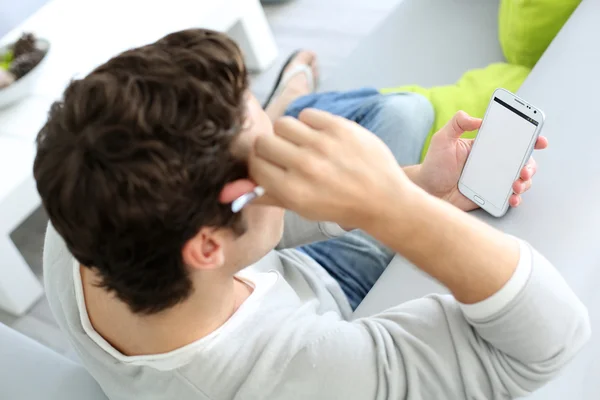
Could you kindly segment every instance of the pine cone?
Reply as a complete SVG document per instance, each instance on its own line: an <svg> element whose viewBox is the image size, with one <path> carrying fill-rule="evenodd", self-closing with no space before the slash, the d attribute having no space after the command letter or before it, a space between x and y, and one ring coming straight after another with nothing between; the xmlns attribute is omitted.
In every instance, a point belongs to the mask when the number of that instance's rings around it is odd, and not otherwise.
<svg viewBox="0 0 600 400"><path fill-rule="evenodd" d="M33 52L27 53L15 58L11 64L10 68L10 72L18 79L22 78L25 75L31 71L34 67L38 65L43 58L45 54L42 50L36 50Z"/></svg>
<svg viewBox="0 0 600 400"><path fill-rule="evenodd" d="M23 33L21 37L16 41L12 47L13 51L13 55L15 59L23 55L34 52L36 49L35 44L36 46L36 39L34 35L30 33Z"/></svg>

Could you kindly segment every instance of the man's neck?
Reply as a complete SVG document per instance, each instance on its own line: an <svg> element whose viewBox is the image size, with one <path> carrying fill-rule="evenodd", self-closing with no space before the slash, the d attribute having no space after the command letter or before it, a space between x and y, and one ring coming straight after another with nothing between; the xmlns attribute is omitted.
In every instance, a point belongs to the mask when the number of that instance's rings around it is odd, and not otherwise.
<svg viewBox="0 0 600 400"><path fill-rule="evenodd" d="M195 283L193 294L183 302L163 312L149 316L143 316L131 313L127 305L103 289L96 286L98 278L92 270L81 267L81 274L88 314L95 330L118 350L126 355L158 354L174 350L191 343L208 335L225 323L253 291L248 285L232 276L224 277L215 276Z"/></svg>

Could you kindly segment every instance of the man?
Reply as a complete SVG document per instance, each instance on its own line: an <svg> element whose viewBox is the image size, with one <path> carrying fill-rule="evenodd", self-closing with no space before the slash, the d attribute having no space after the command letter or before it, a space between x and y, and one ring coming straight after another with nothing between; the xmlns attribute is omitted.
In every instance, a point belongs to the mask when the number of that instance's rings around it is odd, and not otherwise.
<svg viewBox="0 0 600 400"><path fill-rule="evenodd" d="M44 254L45 280L50 306L84 363L111 399L320 399L440 399L517 397L533 391L558 373L590 337L586 310L552 266L526 243L502 234L458 210L475 207L456 191L457 180L471 144L458 138L463 131L477 129L481 122L461 112L438 134L423 165L400 169L396 155L379 139L351 121L319 111L303 111L299 119L282 118L274 125L247 89L247 75L239 50L226 36L202 29L174 33L153 44L121 54L68 88L62 101L54 105L40 135L34 171L39 191L50 219ZM351 312L392 256L396 250L446 285L455 296L433 296L395 307L377 316L350 322ZM230 203L259 185L265 187L268 195L235 214ZM378 127L383 97L366 108L358 107L356 119L375 113L368 120ZM530 164L514 187L518 193L528 188L536 165ZM296 249L292 247L343 232L340 226L359 229L335 239ZM282 239L284 206L310 219L329 222L313 223L288 213ZM289 105L295 97L282 92L280 98Z"/></svg>

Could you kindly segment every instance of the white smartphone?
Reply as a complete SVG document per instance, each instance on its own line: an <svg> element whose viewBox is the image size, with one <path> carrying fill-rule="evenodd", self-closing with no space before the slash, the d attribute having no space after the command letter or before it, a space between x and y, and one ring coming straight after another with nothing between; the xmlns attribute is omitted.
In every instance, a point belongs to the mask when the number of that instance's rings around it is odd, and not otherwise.
<svg viewBox="0 0 600 400"><path fill-rule="evenodd" d="M545 117L542 111L505 89L497 89L493 94L470 154L464 167L458 185L459 191L494 217L501 217L507 212L513 184L519 176L522 169L532 154L534 147L543 125Z"/></svg>

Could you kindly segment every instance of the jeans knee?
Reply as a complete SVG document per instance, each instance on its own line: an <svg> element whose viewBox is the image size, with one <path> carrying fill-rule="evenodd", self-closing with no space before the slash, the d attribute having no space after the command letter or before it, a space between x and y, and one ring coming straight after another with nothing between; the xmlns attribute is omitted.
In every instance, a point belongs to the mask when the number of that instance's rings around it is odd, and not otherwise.
<svg viewBox="0 0 600 400"><path fill-rule="evenodd" d="M418 163L423 146L434 122L434 110L430 102L423 96L411 93L401 93L390 95L380 96L375 104L371 104L368 114L361 124L369 129L385 142L401 165L409 165Z"/></svg>
<svg viewBox="0 0 600 400"><path fill-rule="evenodd" d="M380 108L380 116L382 120L397 127L401 127L403 131L410 134L415 139L422 137L423 141L433 126L435 116L433 107L429 100L423 96L413 93L403 93L401 94L387 95L382 98Z"/></svg>

